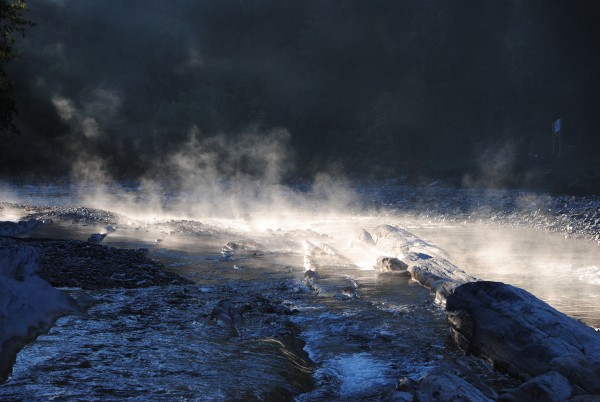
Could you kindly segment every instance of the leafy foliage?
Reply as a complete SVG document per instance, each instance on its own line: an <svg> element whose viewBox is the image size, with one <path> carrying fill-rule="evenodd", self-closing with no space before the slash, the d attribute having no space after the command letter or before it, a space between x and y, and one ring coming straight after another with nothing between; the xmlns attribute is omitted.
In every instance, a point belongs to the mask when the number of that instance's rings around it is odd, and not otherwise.
<svg viewBox="0 0 600 402"><path fill-rule="evenodd" d="M13 1L0 0L0 130L8 129L17 130L13 124L13 117L16 112L16 104L13 93L12 86L8 80L4 68L7 63L16 59L19 57L19 51L15 48L16 36L20 35L24 36L26 28L35 25L25 17L27 10L27 4L25 0L11 0Z"/></svg>

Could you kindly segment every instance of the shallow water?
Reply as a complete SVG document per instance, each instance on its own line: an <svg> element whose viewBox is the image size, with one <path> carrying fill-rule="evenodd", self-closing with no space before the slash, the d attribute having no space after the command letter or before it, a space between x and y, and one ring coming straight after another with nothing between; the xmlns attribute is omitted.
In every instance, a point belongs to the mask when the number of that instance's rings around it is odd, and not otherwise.
<svg viewBox="0 0 600 402"><path fill-rule="evenodd" d="M108 399L247 400L325 399L388 398L400 376L417 379L433 368L462 356L449 341L443 311L434 301L429 291L407 278L394 275L377 276L372 270L363 270L336 257L319 256L318 292L308 289L302 281L304 273L302 243L307 233L256 236L262 244L269 243L269 248L225 254L220 249L229 241L241 241L226 230L210 236L194 234L171 236L151 247L151 256L164 262L168 268L197 282L197 286L98 291L92 293L100 302L85 316L62 317L51 331L20 351L11 377L0 389L0 399L102 400ZM243 321L236 329L211 319L211 313L223 299L244 310ZM124 245L129 235L114 238L106 243ZM349 296L342 292L348 285L357 291Z"/></svg>
<svg viewBox="0 0 600 402"><path fill-rule="evenodd" d="M430 370L463 357L450 340L442 307L435 303L432 293L404 276L378 274L372 269L377 255L352 245L353 231L386 223L402 225L445 250L454 264L480 278L507 282L527 289L550 304L592 325L600 326L598 311L598 248L593 243L550 235L535 230L412 219L392 213L367 213L355 213L319 215L303 212L284 222L265 220L264 226L238 217L205 220L127 219L114 223L105 219L70 221L74 212L39 227L30 236L86 240L90 234L102 231L109 222L117 228L103 240L103 244L121 247L148 248L151 257L162 262L169 269L196 282L196 286L96 291L92 295L101 301L84 316L63 316L54 328L20 351L11 377L0 389L0 399L41 400L224 400L282 399L313 400L389 400L399 377L419 378ZM77 205L67 189L30 186L10 193L37 205ZM244 317L235 327L214 317L214 309L225 299ZM318 268L319 277L313 290L302 281L306 270L307 243L321 250L311 256ZM495 389L512 384L503 376L496 372L485 379ZM19 219L20 210L1 211L1 219ZM230 242L251 245L230 251L222 250Z"/></svg>

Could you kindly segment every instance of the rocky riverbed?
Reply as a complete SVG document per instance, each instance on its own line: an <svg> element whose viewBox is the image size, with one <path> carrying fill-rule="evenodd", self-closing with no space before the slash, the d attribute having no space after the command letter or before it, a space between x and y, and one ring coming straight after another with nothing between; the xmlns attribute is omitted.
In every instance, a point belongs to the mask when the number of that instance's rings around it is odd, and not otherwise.
<svg viewBox="0 0 600 402"><path fill-rule="evenodd" d="M129 301L119 301L111 319L122 321L135 332L158 325L146 319L161 317L160 309L172 315L173 347L180 348L178 331L184 326L176 317L185 317L193 303L194 318L189 318L194 336L200 336L195 326L203 322L201 333L211 335L212 325L218 325L225 339L238 338L241 343L256 345L266 363L272 357L285 364L272 373L278 390L273 394L287 399L302 392L300 399L366 397L383 400L535 400L598 400L597 380L600 376L599 334L584 324L565 316L526 292L501 283L480 281L448 262L443 251L395 224L362 229L354 238L351 251L374 257L371 263L380 271L376 286L392 285L386 299L379 301L372 280L357 274L351 260L335 249L333 238L317 231L268 231L251 244L262 244L260 252L229 246L242 244L237 233L190 220L140 222L112 212L81 207L28 205L1 203L0 212L16 215L23 221L2 224L4 248L37 250L38 275L53 285L98 295L99 302L114 303L113 293L144 305L148 296L157 297L156 306L132 308ZM458 190L435 186L419 189L381 186L367 196L363 207L372 201L379 217L402 216L439 221L477 221L510 226L528 226L597 242L600 229L600 202L595 197L577 198L543 196L509 191ZM414 373L402 378L403 353L418 361L411 351L420 341L418 334L402 332L402 340L387 327L393 322L406 328L431 310L412 306L421 316L411 316L406 310L386 307L410 277L431 291L447 317L449 333L465 354L456 356L450 347L435 346L436 341L426 341L437 352L427 353L432 364L418 379ZM149 229L154 237L150 247L161 244L162 238L181 236L200 240L223 239L217 256L198 256L192 274L208 285L201 288L171 271L187 254L167 254L174 265L168 268L149 257L148 247L120 248L99 244L116 229L141 234ZM27 238L27 234L54 222L83 229L91 241ZM388 380L369 374L372 370L402 377L393 391ZM360 327L362 321L370 323L375 311L385 313L376 329ZM289 262L297 251L294 244L304 244L304 263ZM287 261L271 271L260 271L270 259ZM71 305L80 310L93 303L85 298ZM512 380L500 380L502 371L511 374ZM236 349L229 358L234 362L238 353L247 353ZM23 396L18 388L5 394ZM350 366L363 368L363 374L350 370ZM321 331L336 342L325 341ZM187 373L173 372L176 379ZM332 323L324 332L318 327ZM339 321L342 316L359 318ZM351 383L358 377L362 386ZM184 395L198 395L198 389ZM249 373L256 366L249 362Z"/></svg>
<svg viewBox="0 0 600 402"><path fill-rule="evenodd" d="M80 240L23 239L11 238L10 243L28 245L39 250L39 267L37 274L55 287L73 287L87 290L107 288L136 288L177 284L187 284L191 282L169 271L165 270L163 265L154 260L147 257L148 249L127 249L111 247Z"/></svg>
<svg viewBox="0 0 600 402"><path fill-rule="evenodd" d="M477 222L503 225L532 227L543 231L561 233L568 237L584 238L600 244L600 196L576 196L541 194L518 190L474 189L463 189L447 186L440 182L434 182L427 186L418 187L395 184L382 184L362 187L358 189L365 205L390 214L401 213L420 219L454 222Z"/></svg>

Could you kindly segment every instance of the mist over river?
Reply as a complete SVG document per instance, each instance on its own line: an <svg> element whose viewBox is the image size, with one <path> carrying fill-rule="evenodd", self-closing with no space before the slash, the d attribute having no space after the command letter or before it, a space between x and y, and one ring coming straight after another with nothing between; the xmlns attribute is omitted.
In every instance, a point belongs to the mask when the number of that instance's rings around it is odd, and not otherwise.
<svg viewBox="0 0 600 402"><path fill-rule="evenodd" d="M10 0L0 2L0 400L160 400L312 400L479 401L543 399L569 401L600 397L600 138L597 127L600 113L599 2L592 0L419 1L361 0L130 0Z"/></svg>
<svg viewBox="0 0 600 402"><path fill-rule="evenodd" d="M398 378L417 379L440 367L466 367L489 388L499 393L517 382L480 359L465 355L450 339L443 309L432 292L407 276L377 268L381 249L364 247L359 240L362 231L372 232L382 225L403 228L418 236L414 241L425 253L442 256L478 279L503 281L522 287L564 312L593 326L600 327L600 252L591 226L565 237L557 225L545 229L529 220L531 208L565 201L538 195L534 206L532 193L468 191L439 186L420 188L381 183L370 187L353 185L316 190L306 186L277 189L278 197L265 205L260 195L253 199L223 200L221 210L203 202L201 194L157 193L151 197L135 186L112 183L100 192L91 187L74 188L68 183L33 185L4 182L0 187L0 221L36 220L42 223L21 235L30 238L88 240L92 234L103 234L101 245L146 250L148 256L168 270L190 280L190 284L89 290L73 287L63 289L72 295L86 293L97 301L86 313L62 316L50 330L20 350L10 378L0 387L0 399L35 400L290 400L388 400L395 396ZM573 216L600 211L600 203L592 198L573 198L565 210ZM580 227L576 217L567 226ZM198 204L208 209L204 216Z"/></svg>

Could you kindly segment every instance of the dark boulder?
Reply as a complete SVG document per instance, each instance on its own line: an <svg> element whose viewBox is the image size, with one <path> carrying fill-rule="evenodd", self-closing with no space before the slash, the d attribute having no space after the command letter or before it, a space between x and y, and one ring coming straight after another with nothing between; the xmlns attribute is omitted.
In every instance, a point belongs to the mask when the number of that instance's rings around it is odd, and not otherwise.
<svg viewBox="0 0 600 402"><path fill-rule="evenodd" d="M459 346L465 351L488 359L497 367L525 380L551 372L556 371L569 380L572 385L589 394L600 394L600 334L584 324L563 314L524 290L498 282L479 281L463 284L455 288L446 301L446 312L452 335Z"/></svg>
<svg viewBox="0 0 600 402"><path fill-rule="evenodd" d="M551 372L535 377L500 396L499 401L509 402L543 401L548 402L560 402L568 400L572 394L572 388L568 380L558 372L552 371Z"/></svg>
<svg viewBox="0 0 600 402"><path fill-rule="evenodd" d="M414 400L423 401L451 402L456 401L485 402L491 402L493 399L488 398L478 389L460 377L451 373L434 372L427 375L420 381L418 388L413 393Z"/></svg>

